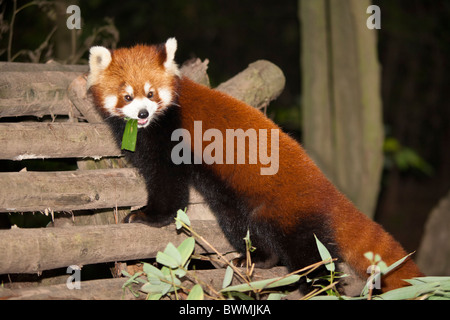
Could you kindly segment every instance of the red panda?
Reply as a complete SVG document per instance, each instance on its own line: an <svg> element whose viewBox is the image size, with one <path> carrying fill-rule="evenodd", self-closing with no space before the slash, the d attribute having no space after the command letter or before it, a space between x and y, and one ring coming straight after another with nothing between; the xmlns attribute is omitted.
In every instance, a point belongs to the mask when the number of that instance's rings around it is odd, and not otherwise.
<svg viewBox="0 0 450 320"><path fill-rule="evenodd" d="M140 222L155 226L163 226L172 222L177 210L187 206L189 195L189 185L194 185L203 195L216 215L218 222L232 245L241 252L246 251L243 239L249 229L253 245L257 248L252 259L261 267L270 267L280 262L292 272L320 260L315 241L315 234L334 256L345 262L363 278L368 278L367 269L370 263L363 255L369 251L376 253L389 265L407 255L401 245L379 225L364 215L342 194L333 186L298 143L258 110L226 94L196 83L181 75L174 59L177 46L176 38L169 38L165 44L147 46L142 45L110 51L103 47L92 47L90 51L88 83L96 105L110 126L120 145L127 117L138 120L138 133L135 152L125 152L132 164L139 169L146 181L148 193L148 204L143 210L132 213L125 218L125 222ZM225 136L229 129L248 131L253 129L259 141L265 137L267 148L258 147L264 152L277 152L277 171L273 174L261 174L261 169L268 166L260 160L251 162L250 150L245 154L245 163L226 163L222 161L206 161L202 156L212 138L202 140L199 148L196 130L200 121L203 133L210 129ZM408 285L402 280L423 275L412 260L408 261L382 279L382 292ZM180 164L173 160L173 151L181 141L173 138L173 132L180 129L187 132L182 142L188 149L188 161ZM221 146L215 143L216 153L227 154L227 142ZM264 129L279 132L277 136L264 136Z"/></svg>

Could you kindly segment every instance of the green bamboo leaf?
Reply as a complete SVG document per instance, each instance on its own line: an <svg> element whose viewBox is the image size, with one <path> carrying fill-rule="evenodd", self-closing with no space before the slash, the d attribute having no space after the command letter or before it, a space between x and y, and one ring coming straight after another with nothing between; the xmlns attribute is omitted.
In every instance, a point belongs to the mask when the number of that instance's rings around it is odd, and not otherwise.
<svg viewBox="0 0 450 320"><path fill-rule="evenodd" d="M159 294L163 295L165 294L171 289L172 285L169 283L160 282L159 284L155 284L148 282L141 287L141 291L151 294Z"/></svg>
<svg viewBox="0 0 450 320"><path fill-rule="evenodd" d="M159 294L149 294L147 298L147 300L158 300L164 295L157 293Z"/></svg>
<svg viewBox="0 0 450 320"><path fill-rule="evenodd" d="M256 299L246 294L241 292L235 291L230 291L226 293L226 294L230 300L236 300L233 298L238 298L239 300L246 301L253 301Z"/></svg>
<svg viewBox="0 0 450 320"><path fill-rule="evenodd" d="M284 296L285 298L286 294L278 293L272 293L268 296L267 300L281 300Z"/></svg>
<svg viewBox="0 0 450 320"><path fill-rule="evenodd" d="M163 253L171 257L176 263L176 267L180 266L182 261L181 255L177 248L171 243L169 242L166 247Z"/></svg>
<svg viewBox="0 0 450 320"><path fill-rule="evenodd" d="M283 278L275 278L257 281L251 282L249 286L247 283L228 287L222 289L221 292L235 291L242 292L254 290L268 289L270 288L288 285L296 282L300 279L300 275L293 275Z"/></svg>
<svg viewBox="0 0 450 320"><path fill-rule="evenodd" d="M364 257L367 257L365 258L372 262L374 260L374 256L373 252L369 251L369 252L364 253Z"/></svg>
<svg viewBox="0 0 450 320"><path fill-rule="evenodd" d="M143 267L143 271L147 274L147 277L151 276L155 277L159 279L165 279L165 275L163 274L161 270L148 263L144 263Z"/></svg>
<svg viewBox="0 0 450 320"><path fill-rule="evenodd" d="M374 261L376 263L382 261L382 259L380 255L379 254L375 254Z"/></svg>
<svg viewBox="0 0 450 320"><path fill-rule="evenodd" d="M176 259L169 255L163 252L158 252L156 257L156 261L170 268L177 268L179 265L179 263Z"/></svg>
<svg viewBox="0 0 450 320"><path fill-rule="evenodd" d="M204 298L204 293L202 287L198 284L196 284L191 290L187 298L187 300L203 300Z"/></svg>
<svg viewBox="0 0 450 320"><path fill-rule="evenodd" d="M135 279L138 277L142 274L142 272L138 272L136 273L132 276L127 272L124 270L122 270L122 274L130 278L123 284L122 288L126 288L125 287L132 284L133 283L138 283L140 279Z"/></svg>
<svg viewBox="0 0 450 320"><path fill-rule="evenodd" d="M380 272L376 273L372 281L368 281L364 287L362 291L361 295L366 295L368 292L370 283L375 283L379 282L380 277L385 275L396 268L405 261L408 257L414 253L415 252L412 252L394 263L388 267L387 266L384 262L385 261L380 261L377 266L379 267Z"/></svg>
<svg viewBox="0 0 450 320"><path fill-rule="evenodd" d="M243 239L245 241L246 245L246 250L251 251L249 252L253 252L257 249L256 248L252 246L252 243L250 237L249 230L247 230L247 234L246 235Z"/></svg>
<svg viewBox="0 0 450 320"><path fill-rule="evenodd" d="M340 298L336 296L328 295L319 295L312 297L307 300L322 300L331 301L340 300ZM365 301L368 298L364 298Z"/></svg>
<svg viewBox="0 0 450 320"><path fill-rule="evenodd" d="M316 242L317 247L322 260L325 261L327 260L331 260L332 258L329 252L325 246L319 241L315 234L314 235ZM332 261L324 265L326 266L327 270L332 272L335 271L335 266L333 262Z"/></svg>
<svg viewBox="0 0 450 320"><path fill-rule="evenodd" d="M170 283L172 287L173 286L177 287L181 286L181 282L177 277L167 276L166 278L166 282Z"/></svg>
<svg viewBox="0 0 450 320"><path fill-rule="evenodd" d="M233 277L234 272L232 268L229 265L226 270L225 275L223 281L222 288L226 288L227 287L231 284Z"/></svg>
<svg viewBox="0 0 450 320"><path fill-rule="evenodd" d="M181 278L185 276L187 272L185 272L187 271L181 268L177 268L173 270L174 275L175 275Z"/></svg>
<svg viewBox="0 0 450 320"><path fill-rule="evenodd" d="M128 119L123 133L121 149L125 149L133 152L135 151L137 136L138 127L137 129L138 121L139 120L133 119Z"/></svg>
<svg viewBox="0 0 450 320"><path fill-rule="evenodd" d="M403 300L416 298L427 293L432 293L437 290L438 284L434 283L427 284L414 286L410 286L392 290L382 294L376 297L377 298L385 300Z"/></svg>
<svg viewBox="0 0 450 320"><path fill-rule="evenodd" d="M434 282L438 282L442 285L447 284L445 285L450 285L450 277L448 276L427 276L423 277L416 277L412 279L406 279L404 280L413 285L416 284L420 284Z"/></svg>
<svg viewBox="0 0 450 320"><path fill-rule="evenodd" d="M176 222L175 222L177 231L180 227L181 229L182 225L180 222L180 221L185 224L185 225L190 226L190 222L189 218L185 212L184 210L179 209L177 212Z"/></svg>
<svg viewBox="0 0 450 320"><path fill-rule="evenodd" d="M179 251L181 257L181 261L180 266L185 266L193 252L195 247L195 239L192 237L190 237L186 239L178 246L177 250Z"/></svg>
<svg viewBox="0 0 450 320"><path fill-rule="evenodd" d="M389 274L388 273L396 268L400 265L410 256L415 252L412 252L401 259L397 261L388 267L381 271L383 275Z"/></svg>

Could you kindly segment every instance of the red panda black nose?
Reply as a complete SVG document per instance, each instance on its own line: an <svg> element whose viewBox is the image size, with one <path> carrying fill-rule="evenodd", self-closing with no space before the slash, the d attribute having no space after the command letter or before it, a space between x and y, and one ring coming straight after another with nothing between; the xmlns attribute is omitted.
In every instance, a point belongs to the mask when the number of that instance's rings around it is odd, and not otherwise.
<svg viewBox="0 0 450 320"><path fill-rule="evenodd" d="M143 110L140 110L138 114L138 118L143 119L144 119L148 118L149 114L149 112L145 109L141 109Z"/></svg>

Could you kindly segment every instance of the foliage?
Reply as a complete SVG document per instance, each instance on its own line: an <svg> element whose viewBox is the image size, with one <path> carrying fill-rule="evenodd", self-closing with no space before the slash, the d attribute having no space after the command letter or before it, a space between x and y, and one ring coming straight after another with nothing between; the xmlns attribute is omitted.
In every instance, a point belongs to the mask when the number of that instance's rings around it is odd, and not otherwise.
<svg viewBox="0 0 450 320"><path fill-rule="evenodd" d="M126 118L127 122L124 130L122 142L121 147L121 149L125 149L133 152L135 151L137 136L138 124L138 120L129 118Z"/></svg>
<svg viewBox="0 0 450 320"><path fill-rule="evenodd" d="M143 284L139 290L147 294L147 299L156 300L169 296L180 300L180 292L187 294L187 299L202 299L206 296L211 299L243 299L248 300L259 299L265 295L269 299L280 299L285 295L281 292L273 293L270 289L278 288L290 285L297 282L302 275L296 274L317 268L322 262L281 277L256 281L250 281L254 265L247 264L245 275L232 263L210 245L206 239L196 233L191 227L189 218L183 210L179 210L175 220L177 229L183 228L190 232L193 236L186 238L177 248L170 242L163 252L157 252L156 261L163 267L159 268L145 262L143 271L132 276L124 271L123 274L129 278L122 287L129 288L135 295L139 294L131 289L131 284L136 283ZM193 256L196 240L209 247L228 265L224 277L221 289L216 289L205 283L187 268ZM247 250L247 257L250 257L250 253L253 249L248 232L245 239ZM195 284L191 289L182 285L182 278L188 278ZM234 276L239 278L242 283L237 285L231 285ZM146 276L146 281L140 277L144 272Z"/></svg>
<svg viewBox="0 0 450 320"><path fill-rule="evenodd" d="M377 295L372 295L374 287L374 284L379 283L381 277L395 269L405 261L412 253L405 256L388 267L384 261L382 261L380 256L371 252L367 252L365 256L370 262L372 266L377 266L371 270L377 270L368 279L359 297L352 297L335 295L319 296L311 298L314 300L414 300L450 300L450 277L418 277L411 279L406 279L404 280L412 285L397 289L396 289Z"/></svg>
<svg viewBox="0 0 450 320"><path fill-rule="evenodd" d="M157 252L156 261L163 267L159 268L144 262L143 272L139 272L133 275L123 272L128 278L123 286L124 290L128 288L136 297L140 293L133 290L131 284L141 284L139 291L146 293L149 300L158 300L165 297L172 299L202 300L206 298L219 300L230 299L252 300L257 299L279 300L286 296L285 286L294 284L323 264L329 272L329 276L311 279L307 279L316 289L301 299L324 300L383 300L418 299L450 299L450 277L423 277L406 280L411 286L394 290L378 295L373 295L374 284L383 276L396 268L407 259L409 254L390 266L383 262L380 256L369 252L364 254L376 271L368 280L359 297L351 297L340 295L336 288L339 279L346 276L336 272L334 261L326 247L315 237L317 248L323 261L280 277L255 281L251 280L254 265L248 262L244 274L222 255L191 227L190 221L184 210L179 210L175 219L177 229L184 229L192 235L187 238L177 247L169 242L163 252ZM194 253L196 240L212 249L227 265L222 284L222 288L218 289L213 287L200 279L189 267L191 260L196 257ZM249 233L244 239L247 249L247 257L250 258L251 251L255 250L251 243ZM241 284L231 285L234 277L240 280ZM327 285L317 284L324 280L328 281ZM194 283L190 288L184 283ZM182 281L189 278L190 282ZM141 278L145 274L146 278Z"/></svg>
<svg viewBox="0 0 450 320"><path fill-rule="evenodd" d="M383 149L385 153L387 165L391 167L395 166L401 171L415 170L420 172L429 176L433 175L434 171L431 165L424 160L419 154L412 149L408 147L401 145L399 141L394 138L390 137L385 139Z"/></svg>
<svg viewBox="0 0 450 320"><path fill-rule="evenodd" d="M84 62L82 58L91 46L95 44L115 48L119 40L119 32L111 18L105 17L102 25L95 27L91 30L88 30L88 34L76 29L70 30L63 28L58 28L59 20L67 18L66 11L65 2L42 0L29 1L18 8L17 4L17 0L12 0L12 12L9 21L7 21L3 11L0 15L0 39L2 39L2 34L7 33L9 38L4 48L0 48L0 57L6 53L6 60L10 62L18 60L21 56L23 61L27 61L35 63L46 62L53 59L61 63L74 64ZM30 7L35 7L39 7L42 13L46 15L46 21L50 21L52 25L51 31L43 34L47 34L45 38L36 49L32 49L28 48L20 50L14 54L12 49L14 40L15 22L19 13ZM70 55L63 57L56 57L55 46L70 46ZM69 43L61 43L61 36L56 43L54 35L58 32L70 32ZM35 20L39 20L38 16Z"/></svg>

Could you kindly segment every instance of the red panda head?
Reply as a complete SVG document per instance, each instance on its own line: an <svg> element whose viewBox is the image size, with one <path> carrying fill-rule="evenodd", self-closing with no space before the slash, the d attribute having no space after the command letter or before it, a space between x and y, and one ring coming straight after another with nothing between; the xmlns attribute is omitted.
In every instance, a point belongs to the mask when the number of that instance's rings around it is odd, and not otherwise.
<svg viewBox="0 0 450 320"><path fill-rule="evenodd" d="M152 46L138 45L134 47L117 49L112 52L101 46L91 47L89 60L90 72L87 83L93 93L95 104L108 116L137 119L139 127L146 127L151 121L156 116L176 101L175 86L180 73L178 67L174 60L175 52L177 48L177 42L175 38L169 38L165 44Z"/></svg>

